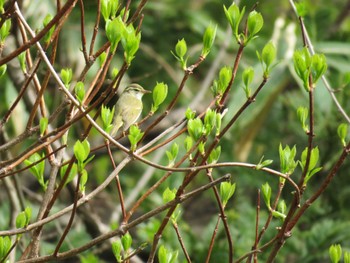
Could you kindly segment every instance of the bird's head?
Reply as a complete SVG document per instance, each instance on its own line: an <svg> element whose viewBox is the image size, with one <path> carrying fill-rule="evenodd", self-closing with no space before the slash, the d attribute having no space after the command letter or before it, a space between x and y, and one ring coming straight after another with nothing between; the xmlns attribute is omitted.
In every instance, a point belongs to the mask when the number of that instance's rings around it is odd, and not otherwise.
<svg viewBox="0 0 350 263"><path fill-rule="evenodd" d="M151 93L151 91L147 90L145 90L142 86L138 85L140 84L132 83L123 91L123 93L130 94L140 99L141 99L143 95L147 93Z"/></svg>

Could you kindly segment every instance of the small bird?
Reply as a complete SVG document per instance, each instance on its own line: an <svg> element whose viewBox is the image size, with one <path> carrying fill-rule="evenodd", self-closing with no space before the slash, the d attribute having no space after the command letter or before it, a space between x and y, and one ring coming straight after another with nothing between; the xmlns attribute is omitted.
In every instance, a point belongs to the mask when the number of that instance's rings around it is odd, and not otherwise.
<svg viewBox="0 0 350 263"><path fill-rule="evenodd" d="M128 86L121 94L116 104L115 113L113 124L113 128L111 132L112 137L116 136L118 130L122 127L123 132L127 130L131 125L135 123L141 114L143 107L142 99L143 95L147 93L151 93L151 91L146 90L141 86L137 84L133 83Z"/></svg>

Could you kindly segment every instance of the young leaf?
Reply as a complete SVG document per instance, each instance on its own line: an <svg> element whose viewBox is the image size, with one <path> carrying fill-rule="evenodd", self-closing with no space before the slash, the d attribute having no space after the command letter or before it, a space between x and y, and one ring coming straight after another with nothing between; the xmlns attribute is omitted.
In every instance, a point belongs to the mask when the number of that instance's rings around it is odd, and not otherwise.
<svg viewBox="0 0 350 263"><path fill-rule="evenodd" d="M176 195L176 189L170 190L168 186L163 193L163 202L166 203L170 202L170 201L174 200L174 199Z"/></svg>
<svg viewBox="0 0 350 263"><path fill-rule="evenodd" d="M220 185L220 196L224 207L226 206L229 200L233 195L235 191L236 187L236 183L232 184L229 182L222 182Z"/></svg>
<svg viewBox="0 0 350 263"><path fill-rule="evenodd" d="M112 124L114 115L115 107L111 108L113 109L111 110L106 106L102 105L101 112L101 116L103 124L103 129L108 133L112 130L113 126Z"/></svg>
<svg viewBox="0 0 350 263"><path fill-rule="evenodd" d="M120 239L117 240L113 242L112 243L112 250L114 255L117 260L117 262L120 262L122 259L122 253L121 255L122 249L122 245Z"/></svg>
<svg viewBox="0 0 350 263"><path fill-rule="evenodd" d="M329 251L329 255L332 263L338 263L340 261L342 253L342 249L340 244L334 244L330 246Z"/></svg>
<svg viewBox="0 0 350 263"><path fill-rule="evenodd" d="M247 100L249 97L250 99L251 91L250 84L252 83L254 76L254 69L252 67L248 67L248 68L244 70L242 74L242 78L244 86L244 88L243 88L245 92Z"/></svg>
<svg viewBox="0 0 350 263"><path fill-rule="evenodd" d="M262 186L262 190L263 196L265 203L269 210L271 210L271 202L270 204L271 196L271 188L267 182L263 185Z"/></svg>
<svg viewBox="0 0 350 263"><path fill-rule="evenodd" d="M48 126L48 119L45 117L44 117L40 119L39 128L40 126L40 134L42 137L45 132Z"/></svg>
<svg viewBox="0 0 350 263"><path fill-rule="evenodd" d="M209 156L208 161L209 164L213 164L217 163L217 162L219 159L221 152L221 146L216 147L214 150L212 150Z"/></svg>
<svg viewBox="0 0 350 263"><path fill-rule="evenodd" d="M234 3L232 3L232 5L227 9L224 5L224 9L225 15L232 29L234 35L237 41L239 41L239 36L238 31L239 25L241 21L245 11L245 7L243 7L241 11L240 11L238 6Z"/></svg>
<svg viewBox="0 0 350 263"><path fill-rule="evenodd" d="M209 53L213 44L216 35L217 25L214 26L210 23L205 32L203 38L203 46L201 56L205 58Z"/></svg>
<svg viewBox="0 0 350 263"><path fill-rule="evenodd" d="M162 82L160 83L157 82L157 83L152 93L153 97L153 102L152 106L151 111L153 114L157 110L160 104L164 102L164 101L167 96L168 90L168 86Z"/></svg>
<svg viewBox="0 0 350 263"><path fill-rule="evenodd" d="M61 76L62 80L65 85L66 88L69 88L70 83L72 79L73 73L72 74L72 69L70 68L65 68L67 69L62 69L61 72Z"/></svg>
<svg viewBox="0 0 350 263"><path fill-rule="evenodd" d="M119 42L122 38L123 35L126 30L126 27L121 17L122 16L118 16L111 21L112 20L107 20L105 28L106 32L106 35L111 44L111 49L113 53L114 53Z"/></svg>
<svg viewBox="0 0 350 263"><path fill-rule="evenodd" d="M136 125L132 125L129 130L129 134L128 136L131 146L131 151L135 151L137 146L137 144L141 139L144 133L142 132L141 131Z"/></svg>
<svg viewBox="0 0 350 263"><path fill-rule="evenodd" d="M75 94L77 98L81 105L85 95L85 92L84 83L80 81L76 83L74 90L75 90Z"/></svg>
<svg viewBox="0 0 350 263"><path fill-rule="evenodd" d="M261 29L263 25L263 19L262 15L254 10L249 13L247 22L248 34L249 34L247 42L244 44L246 44L252 39L256 36L256 35Z"/></svg>
<svg viewBox="0 0 350 263"><path fill-rule="evenodd" d="M337 131L338 135L341 140L343 146L345 147L346 145L346 141L345 141L347 134L348 125L345 123L343 123L338 126Z"/></svg>
<svg viewBox="0 0 350 263"><path fill-rule="evenodd" d="M48 31L44 37L44 41L45 43L49 43L53 33L55 29L55 26L52 26L49 31ZM51 14L47 14L44 19L43 21L43 25L45 28L52 19L53 17Z"/></svg>
<svg viewBox="0 0 350 263"><path fill-rule="evenodd" d="M0 78L6 73L7 69L7 65L6 64L2 64L4 65L0 66Z"/></svg>
<svg viewBox="0 0 350 263"><path fill-rule="evenodd" d="M132 238L129 232L128 232L121 237L121 241L124 251L128 251L131 247L132 243Z"/></svg>
<svg viewBox="0 0 350 263"><path fill-rule="evenodd" d="M138 51L141 38L141 33L136 31L132 25L133 24L131 24L127 26L122 35L122 37L121 41L124 49L124 53L125 61L128 65L130 65L132 60L133 60L137 51Z"/></svg>
<svg viewBox="0 0 350 263"><path fill-rule="evenodd" d="M309 132L309 128L307 124L306 125L306 121L308 116L308 108L304 107L299 107L297 110L297 115L299 119L300 123L301 122L303 130L307 133Z"/></svg>
<svg viewBox="0 0 350 263"><path fill-rule="evenodd" d="M197 118L189 120L187 126L189 135L196 141L198 141L202 135L203 133L203 124L201 119L197 117Z"/></svg>

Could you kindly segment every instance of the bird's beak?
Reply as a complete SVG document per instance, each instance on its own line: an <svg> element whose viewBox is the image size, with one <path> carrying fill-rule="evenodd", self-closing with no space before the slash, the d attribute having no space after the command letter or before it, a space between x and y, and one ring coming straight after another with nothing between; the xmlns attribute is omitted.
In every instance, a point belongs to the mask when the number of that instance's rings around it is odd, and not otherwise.
<svg viewBox="0 0 350 263"><path fill-rule="evenodd" d="M144 88L143 93L146 94L151 93L153 92L149 90L145 90Z"/></svg>

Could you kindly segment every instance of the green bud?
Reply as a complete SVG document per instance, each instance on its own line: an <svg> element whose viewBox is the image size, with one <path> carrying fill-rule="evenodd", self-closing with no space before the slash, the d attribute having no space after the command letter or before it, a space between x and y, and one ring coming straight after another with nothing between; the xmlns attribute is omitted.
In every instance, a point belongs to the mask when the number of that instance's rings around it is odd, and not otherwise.
<svg viewBox="0 0 350 263"><path fill-rule="evenodd" d="M308 115L308 108L304 107L299 107L297 110L297 114L298 118L302 125L303 130L307 133L309 132L309 129L307 124L306 123Z"/></svg>
<svg viewBox="0 0 350 263"><path fill-rule="evenodd" d="M79 164L83 164L86 159L87 159L89 154L90 154L90 145L87 139L86 139L83 141L78 140L74 145L74 147L73 151L78 163L78 168L81 168L82 166L79 167Z"/></svg>
<svg viewBox="0 0 350 263"><path fill-rule="evenodd" d="M9 19L5 20L5 21L0 29L0 43L3 44L8 35L9 35L11 27L11 19Z"/></svg>
<svg viewBox="0 0 350 263"><path fill-rule="evenodd" d="M198 150L201 155L204 156L205 154L205 142L203 141L201 141L198 146Z"/></svg>
<svg viewBox="0 0 350 263"><path fill-rule="evenodd" d="M263 19L262 15L254 10L255 11L253 11L249 13L247 22L248 34L249 34L247 42L254 38L255 38L256 34L260 31L263 25Z"/></svg>
<svg viewBox="0 0 350 263"><path fill-rule="evenodd" d="M121 41L125 52L124 53L125 60L128 65L130 65L132 60L133 60L137 51L138 51L141 38L141 33L139 32L137 33L131 23L124 31Z"/></svg>
<svg viewBox="0 0 350 263"><path fill-rule="evenodd" d="M126 251L130 249L132 244L132 238L129 232L126 233L126 234L121 237L121 242L124 250Z"/></svg>
<svg viewBox="0 0 350 263"><path fill-rule="evenodd" d="M213 164L217 163L217 162L219 159L221 152L221 146L216 147L214 150L212 150L209 156L208 161L209 164Z"/></svg>
<svg viewBox="0 0 350 263"><path fill-rule="evenodd" d="M111 20L107 20L106 25L106 35L111 44L111 49L113 53L114 53L119 42L121 40L124 33L126 31L124 22L122 20L120 16L116 17L118 18L114 18L111 22Z"/></svg>
<svg viewBox="0 0 350 263"><path fill-rule="evenodd" d="M341 140L343 146L345 147L346 145L346 140L345 142L347 134L348 124L344 123L342 123L338 126L337 131L338 135Z"/></svg>
<svg viewBox="0 0 350 263"><path fill-rule="evenodd" d="M185 113L185 115L188 120L193 119L194 119L195 115L195 111L194 111L190 108L188 107Z"/></svg>
<svg viewBox="0 0 350 263"><path fill-rule="evenodd" d="M210 22L210 24L207 28L204 34L203 39L203 46L201 55L204 57L206 57L209 53L210 51L216 36L217 25L213 26Z"/></svg>
<svg viewBox="0 0 350 263"><path fill-rule="evenodd" d="M45 190L46 190L47 184L44 179L45 163L45 161L43 160L39 162L39 160L43 158L45 156L43 153L42 157L39 153L35 153L28 158L30 159L27 159L23 162L28 166L34 164L32 163L37 163L28 169L36 178L41 187Z"/></svg>
<svg viewBox="0 0 350 263"><path fill-rule="evenodd" d="M285 214L287 209L286 202L284 200L280 200L278 204L278 211L283 214Z"/></svg>
<svg viewBox="0 0 350 263"><path fill-rule="evenodd" d="M293 56L294 68L296 72L299 77L303 82L303 85L306 91L309 91L309 78L311 62L311 58L309 52L307 48L302 48L304 49L295 51Z"/></svg>
<svg viewBox="0 0 350 263"><path fill-rule="evenodd" d="M190 151L193 145L193 139L189 136L187 136L184 142L185 146L185 148L187 152Z"/></svg>
<svg viewBox="0 0 350 263"><path fill-rule="evenodd" d="M204 118L204 122L205 134L208 135L210 134L211 130L215 127L216 119L216 112L214 110L210 109L208 109Z"/></svg>
<svg viewBox="0 0 350 263"><path fill-rule="evenodd" d="M101 5L100 7L101 13L103 17L106 22L109 20L111 12L111 6L109 4L110 0L101 0L100 5Z"/></svg>
<svg viewBox="0 0 350 263"><path fill-rule="evenodd" d="M271 66L276 57L276 49L272 42L268 42L264 47L261 55L257 52L257 55L263 67L264 74L264 78L268 78L270 71Z"/></svg>
<svg viewBox="0 0 350 263"><path fill-rule="evenodd" d="M88 180L88 174L86 170L84 169L82 169L80 173L81 173L80 181L79 186L79 190L83 195L85 192L85 187Z"/></svg>
<svg viewBox="0 0 350 263"><path fill-rule="evenodd" d="M122 253L121 255L122 249L122 245L120 240L119 240L112 242L112 250L114 255L117 260L117 262L121 262L122 258Z"/></svg>
<svg viewBox="0 0 350 263"><path fill-rule="evenodd" d="M311 68L312 80L314 84L316 84L320 77L324 74L327 69L327 65L325 56L322 54L316 54L312 56L311 61Z"/></svg>
<svg viewBox="0 0 350 263"><path fill-rule="evenodd" d="M99 65L101 69L103 65L106 60L107 56L107 54L104 50L104 53L103 51L99 57L98 56L99 64Z"/></svg>
<svg viewBox="0 0 350 263"><path fill-rule="evenodd" d="M203 124L201 119L197 117L198 118L188 120L188 122L187 126L189 135L196 141L198 141L201 137L203 133Z"/></svg>
<svg viewBox="0 0 350 263"><path fill-rule="evenodd" d="M119 72L119 69L115 68L113 68L112 73L113 74L111 74L113 79L115 79L117 76Z"/></svg>
<svg viewBox="0 0 350 263"><path fill-rule="evenodd" d="M280 143L279 148L280 163L281 171L282 173L287 174L289 175L293 173L297 165L297 162L294 160L296 155L296 146L295 146L291 149L288 145L283 149L281 144Z"/></svg>
<svg viewBox="0 0 350 263"><path fill-rule="evenodd" d="M183 37L180 41L179 39L175 47L175 51L178 58L184 58L184 57L187 52L187 46L186 42Z"/></svg>
<svg viewBox="0 0 350 263"><path fill-rule="evenodd" d="M69 86L71 82L73 76L72 69L68 68L64 69L62 69L61 72L61 77L64 84L66 88L69 88Z"/></svg>
<svg viewBox="0 0 350 263"><path fill-rule="evenodd" d="M340 261L342 253L342 249L340 244L334 244L330 246L329 251L329 255L332 263L338 263Z"/></svg>
<svg viewBox="0 0 350 263"><path fill-rule="evenodd" d="M40 119L40 125L39 123L40 131L40 135L43 136L43 135L46 130L48 126L48 119L45 117L44 117Z"/></svg>
<svg viewBox="0 0 350 263"><path fill-rule="evenodd" d="M173 167L174 164L177 156L178 154L179 147L177 143L174 143L172 146L170 151L166 151L166 154L168 158L169 164L168 166L171 167Z"/></svg>
<svg viewBox="0 0 350 263"><path fill-rule="evenodd" d="M144 132L140 132L142 131L135 125L132 125L129 129L129 133L128 137L131 145L131 151L135 151L137 146L137 143L142 139Z"/></svg>
<svg viewBox="0 0 350 263"><path fill-rule="evenodd" d="M44 41L45 43L49 43L53 33L55 29L55 26L52 26L49 31L48 31L44 37ZM45 28L52 19L53 18L51 14L47 14L43 21L43 25Z"/></svg>
<svg viewBox="0 0 350 263"><path fill-rule="evenodd" d="M244 85L243 90L244 88L245 93L247 98L250 98L251 88L250 89L250 84L252 83L254 76L254 69L252 67L248 67L248 68L244 70L242 74L242 78Z"/></svg>
<svg viewBox="0 0 350 263"><path fill-rule="evenodd" d="M7 65L6 64L2 64L4 65L0 66L0 78L6 73L7 69Z"/></svg>
<svg viewBox="0 0 350 263"><path fill-rule="evenodd" d="M270 204L271 196L271 188L267 182L263 185L262 186L262 190L263 196L265 203L269 210L271 209L271 202Z"/></svg>
<svg viewBox="0 0 350 263"><path fill-rule="evenodd" d="M152 114L153 113L158 110L160 104L163 103L167 96L168 90L168 86L162 82L160 83L157 82L157 83L152 93L153 97L153 102L151 110Z"/></svg>
<svg viewBox="0 0 350 263"><path fill-rule="evenodd" d="M6 236L2 237L1 235L0 240L0 258L4 260L6 259L5 256L7 255L11 248L11 240L9 236Z"/></svg>
<svg viewBox="0 0 350 263"><path fill-rule="evenodd" d="M74 89L75 91L76 96L79 102L82 103L83 99L84 99L85 93L84 83L80 81L78 82L77 82Z"/></svg>
<svg viewBox="0 0 350 263"><path fill-rule="evenodd" d="M344 253L344 263L350 263L350 252L346 251Z"/></svg>
<svg viewBox="0 0 350 263"><path fill-rule="evenodd" d="M176 189L170 190L168 186L163 193L163 202L166 203L167 203L175 199L176 193Z"/></svg>
<svg viewBox="0 0 350 263"><path fill-rule="evenodd" d="M25 227L26 217L24 212L22 212L18 214L16 218L16 228L23 228Z"/></svg>
<svg viewBox="0 0 350 263"><path fill-rule="evenodd" d="M241 11L240 11L238 6L234 3L227 9L224 5L224 9L225 15L232 29L234 35L237 41L239 41L239 36L238 31L239 25L241 21L245 11L245 7L243 7Z"/></svg>
<svg viewBox="0 0 350 263"><path fill-rule="evenodd" d="M103 105L102 104L101 112L101 116L103 124L103 128L106 133L108 133L112 130L113 126L112 124L114 115L115 107L111 108L113 109L111 110L107 107Z"/></svg>
<svg viewBox="0 0 350 263"><path fill-rule="evenodd" d="M219 113L217 113L216 116L215 123L216 131L215 136L218 136L220 134L222 119L223 116Z"/></svg>
<svg viewBox="0 0 350 263"><path fill-rule="evenodd" d="M232 184L229 182L222 182L220 185L220 196L224 207L226 206L229 200L233 195L235 191L236 187L236 183Z"/></svg>
<svg viewBox="0 0 350 263"><path fill-rule="evenodd" d="M74 162L69 172L69 174L65 182L64 181L64 185L66 185L72 181L75 177L77 174L77 164L75 163ZM63 166L62 166L60 170L60 174L61 180L63 179L66 173L68 168L68 164Z"/></svg>
<svg viewBox="0 0 350 263"><path fill-rule="evenodd" d="M26 53L25 51L23 52L18 55L19 64L20 62L20 67L23 72L26 72Z"/></svg>

